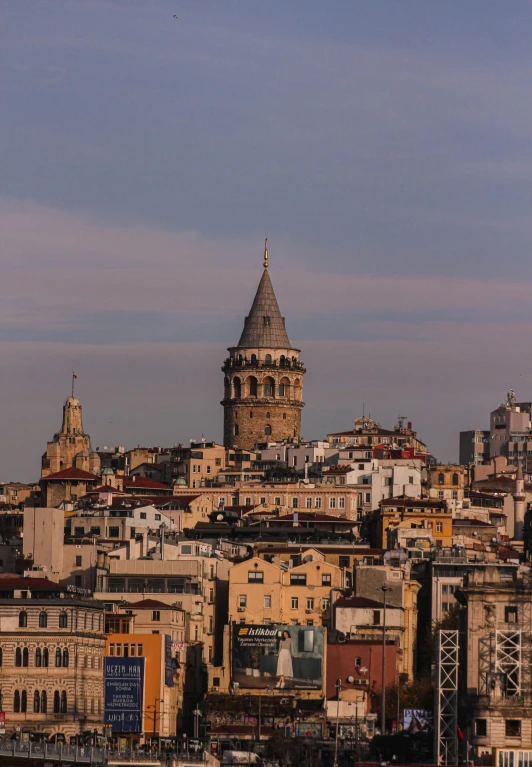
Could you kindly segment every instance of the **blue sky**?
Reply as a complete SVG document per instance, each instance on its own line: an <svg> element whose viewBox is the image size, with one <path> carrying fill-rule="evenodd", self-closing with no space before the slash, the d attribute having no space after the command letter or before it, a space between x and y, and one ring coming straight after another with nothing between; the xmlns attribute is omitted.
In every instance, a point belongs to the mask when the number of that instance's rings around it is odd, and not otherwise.
<svg viewBox="0 0 532 767"><path fill-rule="evenodd" d="M527 353L530 334L532 129L530 32L532 5L522 2L504 4L481 0L449 3L306 0L256 2L232 0L21 0L0 3L0 88L4 108L0 131L0 262L3 278L0 324L2 427L0 431L0 479L30 479L39 473L39 457L58 425L73 366L93 444L171 444L201 435L221 439L221 365L226 347L236 341L259 278L264 235L269 237L272 277L291 337L306 363L304 436L319 439L330 429L348 428L365 403L377 419L391 427L399 413L409 416L438 458L456 459L459 428L481 427L512 384L522 400L532 395L532 373Z"/></svg>

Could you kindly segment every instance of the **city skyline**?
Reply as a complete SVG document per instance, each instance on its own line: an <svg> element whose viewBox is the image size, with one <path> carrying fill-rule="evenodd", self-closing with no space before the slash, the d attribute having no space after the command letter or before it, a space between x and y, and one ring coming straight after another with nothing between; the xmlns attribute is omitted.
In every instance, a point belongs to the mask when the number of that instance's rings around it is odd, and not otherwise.
<svg viewBox="0 0 532 767"><path fill-rule="evenodd" d="M2 11L5 119L3 126L0 255L4 288L0 314L0 351L4 365L0 391L5 406L0 441L3 480L35 480L46 441L57 428L74 367L92 444L171 444L205 436L222 441L222 375L219 369L227 347L236 342L258 281L264 236L269 236L272 277L292 343L302 350L307 370L302 435L314 439L350 425L363 409L390 428L404 414L439 460L457 460L459 430L487 427L487 416L513 385L520 400L531 399L532 373L521 357L531 324L528 201L530 181L528 77L532 63L526 32L531 10L523 2L512 16L493 5L467 8L427 8L417 1L371 7L362 3L270 3L267 12L244 3L177 5L80 0L75 6L52 0L36 7L24 1Z"/></svg>

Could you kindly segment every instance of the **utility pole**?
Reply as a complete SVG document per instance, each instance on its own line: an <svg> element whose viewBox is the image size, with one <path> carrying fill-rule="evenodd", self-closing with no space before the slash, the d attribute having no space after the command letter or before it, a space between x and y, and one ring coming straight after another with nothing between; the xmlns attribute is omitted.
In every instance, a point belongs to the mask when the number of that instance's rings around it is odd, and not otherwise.
<svg viewBox="0 0 532 767"><path fill-rule="evenodd" d="M339 722L340 700L340 695L342 687L342 682L341 678L338 678L335 685L337 692L337 706L336 727L335 742L335 746L334 767L338 767L338 751L339 729Z"/></svg>
<svg viewBox="0 0 532 767"><path fill-rule="evenodd" d="M386 610L387 606L386 597L387 592L391 590L391 587L384 584L379 590L383 592L383 621L382 644L382 678L381 682L382 686L381 707L381 734L386 735Z"/></svg>

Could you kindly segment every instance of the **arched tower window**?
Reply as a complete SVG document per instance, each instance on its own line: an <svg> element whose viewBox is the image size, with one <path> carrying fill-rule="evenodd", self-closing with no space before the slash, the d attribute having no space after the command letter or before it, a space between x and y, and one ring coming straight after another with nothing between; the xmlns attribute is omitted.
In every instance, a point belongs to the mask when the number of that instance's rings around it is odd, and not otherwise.
<svg viewBox="0 0 532 767"><path fill-rule="evenodd" d="M264 432L266 436L270 436L272 432L272 429L270 424L266 425Z"/></svg>
<svg viewBox="0 0 532 767"><path fill-rule="evenodd" d="M239 399L241 398L241 381L239 377L235 377L233 380L233 390L234 398Z"/></svg>
<svg viewBox="0 0 532 767"><path fill-rule="evenodd" d="M458 486L459 482L459 478L457 473L453 473L452 478L452 482L453 486Z"/></svg>
<svg viewBox="0 0 532 767"><path fill-rule="evenodd" d="M444 475L441 471L438 475L438 483L439 485L443 485L444 483Z"/></svg>
<svg viewBox="0 0 532 767"><path fill-rule="evenodd" d="M234 434L235 436L239 436L239 425L237 424L235 424L234 429Z"/></svg>
<svg viewBox="0 0 532 767"><path fill-rule="evenodd" d="M298 377L294 382L294 398L299 400L300 398L301 400L301 381Z"/></svg>
<svg viewBox="0 0 532 767"><path fill-rule="evenodd" d="M271 364L272 362L272 358L271 354L266 354L265 357L265 363L267 364Z"/></svg>
<svg viewBox="0 0 532 767"><path fill-rule="evenodd" d="M27 627L28 618L27 613L26 611L22 611L19 613L18 626L22 628L23 628Z"/></svg>
<svg viewBox="0 0 532 767"><path fill-rule="evenodd" d="M275 397L275 383L273 378L269 377L263 380L263 395L267 397Z"/></svg>
<svg viewBox="0 0 532 767"><path fill-rule="evenodd" d="M255 376L249 376L247 380L248 396L254 397L258 397L258 382Z"/></svg>
<svg viewBox="0 0 532 767"><path fill-rule="evenodd" d="M290 397L290 382L288 377L283 377L279 384L278 392L279 396L283 396Z"/></svg>
<svg viewBox="0 0 532 767"><path fill-rule="evenodd" d="M257 361L257 357L256 354L251 354L251 363L252 365L256 365Z"/></svg>

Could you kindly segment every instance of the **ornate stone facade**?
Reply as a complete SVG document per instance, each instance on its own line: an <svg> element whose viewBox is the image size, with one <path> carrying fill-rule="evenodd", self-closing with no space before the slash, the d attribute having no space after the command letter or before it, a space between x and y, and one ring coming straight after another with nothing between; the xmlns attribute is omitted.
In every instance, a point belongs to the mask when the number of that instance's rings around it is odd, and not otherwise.
<svg viewBox="0 0 532 767"><path fill-rule="evenodd" d="M19 726L22 732L41 733L68 741L70 736L79 735L89 730L103 734L103 661L105 642L102 607L96 602L77 599L43 597L41 592L39 598L0 598L0 647L1 651L0 684L3 710L6 714L6 728L9 735Z"/></svg>
<svg viewBox="0 0 532 767"><path fill-rule="evenodd" d="M243 331L238 344L228 349L229 355L222 368L225 375L224 384L224 446L230 448L252 450L258 444L270 441L299 440L301 431L302 392L305 369L299 358L300 351L291 346L268 272L268 253L266 240L263 274L249 314L246 318Z"/></svg>
<svg viewBox="0 0 532 767"><path fill-rule="evenodd" d="M61 430L55 434L52 441L48 442L46 451L42 458L42 464L41 477L45 477L69 468L73 468L99 475L100 467L100 459L97 453L91 450L89 435L84 433L82 419L82 408L78 399L71 395L66 401L63 410L63 420Z"/></svg>

